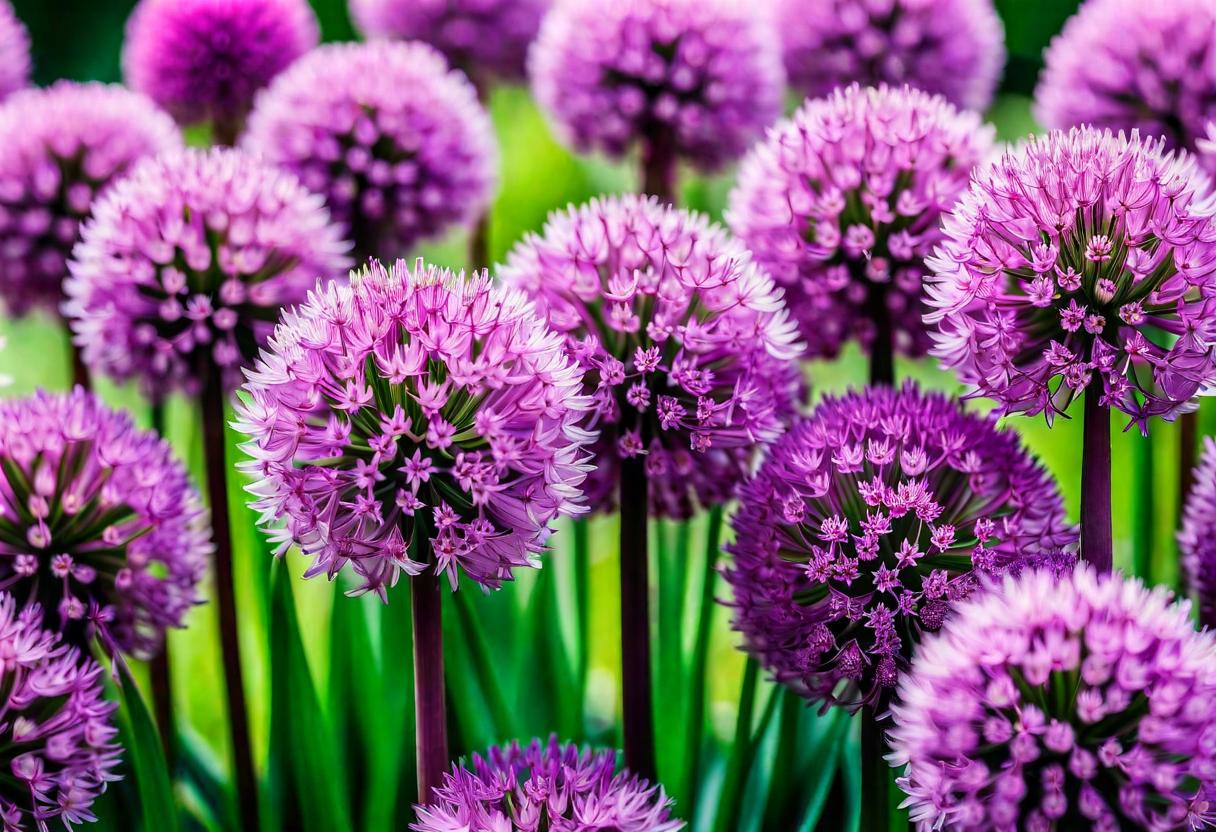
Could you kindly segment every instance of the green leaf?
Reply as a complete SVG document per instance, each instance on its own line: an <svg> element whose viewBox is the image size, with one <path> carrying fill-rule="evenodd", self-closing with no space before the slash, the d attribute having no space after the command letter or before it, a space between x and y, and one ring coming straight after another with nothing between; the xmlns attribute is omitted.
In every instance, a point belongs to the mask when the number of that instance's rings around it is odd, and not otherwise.
<svg viewBox="0 0 1216 832"><path fill-rule="evenodd" d="M179 825L171 781L160 738L140 691L125 663L120 659L117 667L120 681L118 691L121 705L119 713L120 726L124 737L123 744L138 791L143 828L149 832L177 832Z"/></svg>

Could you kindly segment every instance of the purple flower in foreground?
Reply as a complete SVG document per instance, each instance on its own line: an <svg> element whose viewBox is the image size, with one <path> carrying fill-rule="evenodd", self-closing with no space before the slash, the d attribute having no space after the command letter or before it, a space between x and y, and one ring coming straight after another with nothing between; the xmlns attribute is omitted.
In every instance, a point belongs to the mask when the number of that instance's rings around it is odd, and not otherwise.
<svg viewBox="0 0 1216 832"><path fill-rule="evenodd" d="M90 808L109 783L122 778L116 773L121 754L111 716L118 705L103 700L102 667L77 648L63 645L55 633L42 629L42 610L36 603L19 610L14 597L0 592L0 690L4 691L0 704L6 716L0 727L0 769L7 773L0 787L0 823L7 832L48 830L50 822L57 820L68 830L81 823L97 820Z"/></svg>
<svg viewBox="0 0 1216 832"><path fill-rule="evenodd" d="M196 591L211 550L206 515L182 465L173 458L169 445L152 432L136 430L126 413L109 410L91 394L78 387L69 394L36 393L30 398L0 402L0 582L8 593L56 612L61 629L83 646L87 628L100 626L119 649L144 659L159 651L165 628L181 626L186 612L200 600Z"/></svg>
<svg viewBox="0 0 1216 832"><path fill-rule="evenodd" d="M535 37L542 17L550 4L550 0L350 0L350 11L359 29L367 36L423 41L440 50L453 65L475 77L489 75L512 79L524 77L527 49Z"/></svg>
<svg viewBox="0 0 1216 832"><path fill-rule="evenodd" d="M856 337L868 348L874 344L879 315L887 321L895 351L911 356L925 355L932 343L922 321L924 259L940 239L940 217L967 187L971 170L992 151L993 130L971 112L961 112L942 98L907 88L862 88L854 85L822 99L808 101L791 119L782 122L744 158L726 217L732 229L785 290L787 307L797 319L811 355L833 357L847 340Z"/></svg>
<svg viewBox="0 0 1216 832"><path fill-rule="evenodd" d="M738 241L700 215L661 205L652 198L631 195L602 199L551 216L542 234L525 239L509 256L500 279L527 292L553 328L566 336L567 349L582 367L594 410L592 426L601 430L587 491L593 510L610 510L615 503L621 458L644 454L650 479L650 510L655 516L690 517L696 505L710 506L727 500L737 482L749 472L759 447L775 438L793 414L801 388L795 328L782 305L781 293Z"/></svg>
<svg viewBox="0 0 1216 832"><path fill-rule="evenodd" d="M652 785L625 770L618 771L615 751L580 750L575 744L562 745L552 736L546 744L535 738L526 748L515 742L508 746L490 748L485 756L474 754L470 765L454 767L429 804L416 807L418 818L409 828L415 832L456 832L460 830L525 832L676 832L686 825L670 817L671 803L660 786Z"/></svg>
<svg viewBox="0 0 1216 832"><path fill-rule="evenodd" d="M48 88L19 91L0 105L0 292L9 313L20 317L36 307L58 312L68 259L96 196L139 159L181 146L181 138L173 121L146 98L115 85L61 81Z"/></svg>
<svg viewBox="0 0 1216 832"><path fill-rule="evenodd" d="M1023 568L1028 561L1071 562L1062 549L1077 540L1052 477L1022 447L1015 433L997 429L994 418L965 413L957 401L907 385L899 390L881 387L827 399L774 445L753 480L744 486L734 524L733 562L725 576L734 589L735 627L743 633L746 646L779 681L811 700L855 708L884 704L923 632L938 630L959 601L978 587L980 576Z"/></svg>
<svg viewBox="0 0 1216 832"><path fill-rule="evenodd" d="M354 244L358 259L398 257L421 239L436 236L453 226L470 225L484 211L494 192L498 157L492 125L471 84L462 73L450 69L440 53L421 43L368 42L322 46L295 64L259 96L243 143L246 148L297 174L308 188L322 195Z"/></svg>
<svg viewBox="0 0 1216 832"><path fill-rule="evenodd" d="M638 140L658 141L698 168L714 169L738 157L781 114L784 76L779 56L772 46L776 36L764 15L735 0L621 0L609 4L594 0L568 0L556 4L546 17L528 61L535 96L579 151L599 150L620 157Z"/></svg>
<svg viewBox="0 0 1216 832"><path fill-rule="evenodd" d="M162 398L174 389L199 393L215 364L221 369L228 389L239 384L239 368L248 364L271 331L280 306L302 301L318 279L342 276L350 264L338 228L332 224L320 198L306 190L294 176L238 150L217 149L174 152L143 162L99 201L72 260L65 309L86 363L119 379L139 378L148 394Z"/></svg>
<svg viewBox="0 0 1216 832"><path fill-rule="evenodd" d="M16 14L9 0L0 0L0 99L29 85L31 76L30 41L28 31Z"/></svg>
<svg viewBox="0 0 1216 832"><path fill-rule="evenodd" d="M1164 136L1168 148L1182 148L1193 151L1208 122L1216 119L1216 5L1209 0L1087 0L1046 50L1045 65L1035 97L1037 118L1048 128L1064 129L1083 124L1116 131L1137 129L1146 136Z"/></svg>
<svg viewBox="0 0 1216 832"><path fill-rule="evenodd" d="M243 447L253 459L239 466L256 477L249 489L266 526L283 525L271 534L284 550L294 542L314 561L307 574L333 576L348 562L363 581L361 589L384 595L403 571L413 576L428 567L456 585L458 570L485 587L496 588L518 567L535 566L556 518L583 512L581 486L589 467L583 445L592 439L580 426L588 406L577 366L562 353L560 336L546 329L522 294L493 286L485 272L468 279L418 262L412 269L400 262L390 269L374 262L347 285L331 284L312 293L302 307L287 311L248 379L237 428L251 438ZM428 540L433 561L419 562L419 540Z"/></svg>
<svg viewBox="0 0 1216 832"><path fill-rule="evenodd" d="M141 0L129 19L122 58L125 81L133 88L146 94L186 125L211 119L229 133L235 132L251 105L256 92L300 56L318 44L318 24L307 0Z"/></svg>
<svg viewBox="0 0 1216 832"><path fill-rule="evenodd" d="M977 393L995 399L1004 412L1045 413L1048 419L1064 411L1095 376L1105 403L1126 412L1143 431L1153 415L1170 419L1194 406L1193 397L1216 378L1216 200L1208 197L1208 183L1189 156L1164 152L1162 141L1083 128L1031 138L976 174L970 189L944 220L945 240L927 263L936 274L925 287L933 310L925 320L936 326L934 354Z"/></svg>
<svg viewBox="0 0 1216 832"><path fill-rule="evenodd" d="M1205 437L1203 455L1194 470L1194 483L1184 506L1182 526L1178 534L1178 543L1182 553L1182 565L1190 589L1195 595L1200 606L1202 622L1210 626L1216 625L1216 439Z"/></svg>
<svg viewBox="0 0 1216 832"><path fill-rule="evenodd" d="M900 782L918 829L985 830L1196 830L1216 825L1216 641L1210 632L1194 632L1187 604L1176 604L1166 588L1146 589L1138 580L1097 573L1086 564L1061 577L1039 570L1008 578L959 608L940 636L925 641L901 684L889 734L892 765L907 767Z"/></svg>
<svg viewBox="0 0 1216 832"><path fill-rule="evenodd" d="M776 0L776 17L791 86L815 98L855 82L864 85L908 85L943 97L960 107L983 111L992 100L1006 60L1003 25L991 0Z"/></svg>

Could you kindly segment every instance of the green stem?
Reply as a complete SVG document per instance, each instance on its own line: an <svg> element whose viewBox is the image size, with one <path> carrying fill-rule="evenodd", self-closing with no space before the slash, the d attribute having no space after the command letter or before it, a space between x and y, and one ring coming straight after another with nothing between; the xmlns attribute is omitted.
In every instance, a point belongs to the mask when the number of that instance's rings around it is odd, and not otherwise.
<svg viewBox="0 0 1216 832"><path fill-rule="evenodd" d="M701 777L703 734L706 705L706 676L713 618L716 607L714 598L724 515L724 509L720 505L712 508L707 521L707 538L698 617L689 681L689 702L687 723L687 761L683 791L688 808L685 815L694 818Z"/></svg>

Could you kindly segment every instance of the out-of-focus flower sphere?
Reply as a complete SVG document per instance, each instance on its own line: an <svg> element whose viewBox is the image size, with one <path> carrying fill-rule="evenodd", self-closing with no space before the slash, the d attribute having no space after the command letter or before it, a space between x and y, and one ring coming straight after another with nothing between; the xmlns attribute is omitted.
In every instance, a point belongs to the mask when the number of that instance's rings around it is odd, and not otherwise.
<svg viewBox="0 0 1216 832"><path fill-rule="evenodd" d="M1048 128L1064 129L1085 124L1114 131L1138 129L1144 136L1165 137L1167 147L1194 150L1208 123L1216 119L1216 4L1208 0L1086 0L1045 52L1045 67L1035 94L1037 118ZM1209 170L1216 173L1216 163L1209 163Z"/></svg>
<svg viewBox="0 0 1216 832"><path fill-rule="evenodd" d="M1185 604L1175 604L1170 591L1081 566L1062 577L1036 570L1009 578L960 607L940 636L925 641L900 687L889 734L892 765L906 766L900 785L908 793L912 819L922 829L993 830L1198 830L1216 822L1216 642L1211 632L1195 633Z"/></svg>
<svg viewBox="0 0 1216 832"><path fill-rule="evenodd" d="M0 0L0 99L5 97L29 84L32 71L30 52L31 45L28 31L16 14L9 0Z"/></svg>
<svg viewBox="0 0 1216 832"><path fill-rule="evenodd" d="M144 92L184 124L213 120L221 130L234 133L253 102L255 93L299 57L317 45L319 38L317 21L307 0L142 0L129 18L122 59L125 81L134 89Z"/></svg>
<svg viewBox="0 0 1216 832"><path fill-rule="evenodd" d="M791 119L782 122L745 157L730 202L727 221L758 261L785 288L787 305L812 356L834 357L846 341L856 337L867 349L874 342L876 318L889 321L895 351L914 357L924 355L933 344L923 323L924 259L941 239L940 219L968 185L971 170L992 152L994 132L973 113L959 110L942 98L908 88L864 88L854 85L823 98L806 102Z"/></svg>
<svg viewBox="0 0 1216 832"><path fill-rule="evenodd" d="M669 145L675 154L700 168L714 169L740 156L781 113L785 78L778 51L772 47L777 37L766 16L738 0L621 0L609 4L594 0L562 0L546 16L528 62L534 93L564 136L580 151L596 150L621 157L638 141L649 140Z"/></svg>
<svg viewBox="0 0 1216 832"><path fill-rule="evenodd" d="M251 437L244 447L252 460L240 466L253 475L254 506L283 549L295 542L313 561L307 574L334 576L348 562L363 582L359 589L384 595L403 571L413 576L426 567L456 583L459 570L484 587L497 588L517 567L536 566L557 517L583 512L581 486L589 467L584 446L592 439L581 426L589 406L577 365L563 353L561 336L545 328L522 293L495 287L485 272L469 278L417 262L412 269L400 261L390 269L374 262L347 285L332 283L313 292L304 306L288 311L248 377L237 428ZM434 562L425 564L411 557L420 541L428 541Z"/></svg>
<svg viewBox="0 0 1216 832"><path fill-rule="evenodd" d="M810 97L820 97L848 84L910 86L944 97L958 107L981 111L991 103L1006 61L1004 30L992 0L774 0L776 20L791 86Z"/></svg>
<svg viewBox="0 0 1216 832"><path fill-rule="evenodd" d="M1125 412L1144 431L1151 416L1170 418L1196 406L1192 398L1216 378L1216 202L1192 157L1165 152L1162 140L1087 128L1031 138L976 173L969 191L944 219L945 240L927 262L935 276L925 285L932 311L925 320L936 326L934 354L978 393L996 400L1003 412L1062 414L1096 374L1106 403Z"/></svg>
<svg viewBox="0 0 1216 832"><path fill-rule="evenodd" d="M1182 525L1177 540L1182 553L1182 565L1190 589L1196 596L1205 622L1216 622L1216 440L1206 436L1201 460L1194 470L1194 483L1185 503Z"/></svg>
<svg viewBox="0 0 1216 832"><path fill-rule="evenodd" d="M546 744L535 738L526 748L517 743L489 749L485 756L474 754L470 764L455 766L429 804L416 807L418 818L409 828L415 832L453 832L457 830L517 830L521 832L675 832L686 824L669 816L673 804L661 788L617 767L616 751L582 750L573 744L562 745L552 736Z"/></svg>
<svg viewBox="0 0 1216 832"><path fill-rule="evenodd" d="M581 366L593 405L591 426L601 431L586 491L593 510L609 510L616 504L621 459L644 455L650 482L650 511L654 516L689 517L697 506L713 506L728 499L736 484L750 472L758 448L777 437L792 417L802 389L796 360L803 352L778 290L738 241L700 215L661 205L653 198L629 195L601 199L552 215L542 233L526 238L509 256L499 275L505 283L525 289L552 327L566 336L567 348Z"/></svg>
<svg viewBox="0 0 1216 832"><path fill-rule="evenodd" d="M498 157L492 124L467 77L449 67L441 54L425 44L378 41L364 44L334 44L321 47L296 63L259 96L244 142L246 148L297 174L308 188L324 196L334 216L354 242L356 257L390 259L402 255L417 241L438 235L454 226L471 225L487 207L496 185Z"/></svg>
<svg viewBox="0 0 1216 832"><path fill-rule="evenodd" d="M495 76L511 80L524 77L527 50L537 33L542 17L550 5L550 0L350 0L350 11L359 29L367 36L423 41L440 50L454 66L476 77Z"/></svg>
<svg viewBox="0 0 1216 832"><path fill-rule="evenodd" d="M293 175L236 149L178 151L144 161L99 200L72 259L65 309L86 364L121 380L137 378L148 394L159 399L175 389L197 394L217 364L229 389L240 383L240 368L248 364L271 331L281 306L302 301L319 278L343 277L349 265L346 244L318 196L307 191Z"/></svg>
<svg viewBox="0 0 1216 832"><path fill-rule="evenodd" d="M0 566L0 579L5 591L24 601L36 601L55 613L62 631L82 645L88 623L121 650L145 659L159 650L166 628L181 626L186 612L200 600L197 591L211 550L206 515L182 465L173 457L169 445L152 432L137 430L125 413L109 409L80 387L65 395L39 391L29 398L0 401Z"/></svg>
<svg viewBox="0 0 1216 832"><path fill-rule="evenodd" d="M122 754L111 719L117 705L103 699L102 667L76 647L65 646L54 632L43 629L42 609L36 604L19 609L13 596L0 592L0 688L5 719L0 725L0 769L7 773L0 787L0 818L6 831L19 832L50 829L49 822L59 821L65 830L96 819L90 807L105 789L108 783L122 778L116 771Z"/></svg>
<svg viewBox="0 0 1216 832"><path fill-rule="evenodd" d="M773 446L755 477L742 489L727 579L734 589L734 627L742 632L746 647L776 679L809 699L851 708L885 703L922 633L939 629L957 603L977 588L981 576L1021 569L1029 562L1073 562L1063 549L1076 541L1054 481L1010 431L997 430L994 418L965 413L957 401L907 385L898 390L883 387L826 399Z"/></svg>
<svg viewBox="0 0 1216 832"><path fill-rule="evenodd" d="M139 159L179 147L182 139L172 120L145 97L115 85L61 81L48 88L19 91L0 104L0 298L11 315L22 316L37 307L58 313L68 269L67 263L83 222L98 194Z"/></svg>

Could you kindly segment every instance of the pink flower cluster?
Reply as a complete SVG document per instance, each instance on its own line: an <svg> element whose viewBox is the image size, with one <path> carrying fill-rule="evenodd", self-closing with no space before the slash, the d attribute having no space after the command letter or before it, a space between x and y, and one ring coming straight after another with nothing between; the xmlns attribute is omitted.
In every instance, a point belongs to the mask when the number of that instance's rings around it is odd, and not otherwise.
<svg viewBox="0 0 1216 832"><path fill-rule="evenodd" d="M1216 439L1206 436L1202 456L1193 473L1194 483L1184 506L1182 524L1178 534L1178 544L1182 554L1182 565L1189 588L1193 592L1200 607L1202 620L1206 625L1216 621Z"/></svg>
<svg viewBox="0 0 1216 832"><path fill-rule="evenodd" d="M31 45L28 31L16 14L9 0L1 0L0 5L0 100L29 84L32 70L30 53Z"/></svg>

